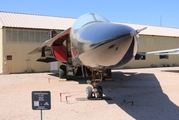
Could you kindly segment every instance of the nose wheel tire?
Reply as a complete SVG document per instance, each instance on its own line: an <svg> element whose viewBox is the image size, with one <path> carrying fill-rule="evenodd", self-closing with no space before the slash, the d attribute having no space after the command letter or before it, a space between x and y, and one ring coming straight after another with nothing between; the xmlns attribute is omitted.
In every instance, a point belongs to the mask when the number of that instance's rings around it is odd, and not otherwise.
<svg viewBox="0 0 179 120"><path fill-rule="evenodd" d="M100 99L104 98L103 97L103 90L101 86L97 86L92 89L91 85L90 87L89 85L86 89L86 93L87 99L95 98Z"/></svg>
<svg viewBox="0 0 179 120"><path fill-rule="evenodd" d="M97 98L98 98L102 99L103 97L103 90L101 86L97 86L96 90L97 88L96 97Z"/></svg>
<svg viewBox="0 0 179 120"><path fill-rule="evenodd" d="M90 86L89 85L86 89L86 93L87 99L93 98L92 97L92 87Z"/></svg>

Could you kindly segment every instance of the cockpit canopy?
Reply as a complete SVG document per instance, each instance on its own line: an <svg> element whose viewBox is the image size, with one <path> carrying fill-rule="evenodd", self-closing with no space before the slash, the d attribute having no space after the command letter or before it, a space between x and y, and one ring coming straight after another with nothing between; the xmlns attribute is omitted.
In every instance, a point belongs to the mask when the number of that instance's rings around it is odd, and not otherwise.
<svg viewBox="0 0 179 120"><path fill-rule="evenodd" d="M72 27L74 28L72 29L78 29L85 25L89 23L98 22L102 22L109 23L109 21L104 17L98 14L94 13L87 13L89 14L85 14L78 18L75 22Z"/></svg>

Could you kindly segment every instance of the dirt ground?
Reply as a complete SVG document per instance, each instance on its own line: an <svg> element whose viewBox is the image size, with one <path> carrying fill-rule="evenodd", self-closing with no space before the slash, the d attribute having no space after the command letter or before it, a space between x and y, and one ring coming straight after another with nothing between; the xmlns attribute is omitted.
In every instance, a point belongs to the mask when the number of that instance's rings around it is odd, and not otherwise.
<svg viewBox="0 0 179 120"><path fill-rule="evenodd" d="M87 86L86 81L80 79L73 81L65 81L61 80L56 76L52 73L45 73L23 74L0 75L0 120L40 120L40 110L32 110L32 97L31 95L32 91L51 91L51 110L43 110L42 113L43 120L111 120L131 120L135 119L140 120L178 120L179 118L179 67L165 67L163 68L134 69L113 70L112 76L113 80L111 81L103 81L101 84L104 92L105 100L85 100L86 93L85 92ZM62 101L60 101L60 93L62 93ZM68 96L68 104L66 101L66 96Z"/></svg>

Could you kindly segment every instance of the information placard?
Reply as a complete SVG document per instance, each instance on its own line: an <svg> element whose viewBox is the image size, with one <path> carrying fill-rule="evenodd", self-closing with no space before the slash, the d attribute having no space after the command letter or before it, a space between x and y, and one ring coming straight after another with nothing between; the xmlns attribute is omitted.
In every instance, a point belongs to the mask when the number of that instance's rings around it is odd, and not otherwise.
<svg viewBox="0 0 179 120"><path fill-rule="evenodd" d="M35 110L50 110L51 108L51 95L50 91L32 91L32 109Z"/></svg>

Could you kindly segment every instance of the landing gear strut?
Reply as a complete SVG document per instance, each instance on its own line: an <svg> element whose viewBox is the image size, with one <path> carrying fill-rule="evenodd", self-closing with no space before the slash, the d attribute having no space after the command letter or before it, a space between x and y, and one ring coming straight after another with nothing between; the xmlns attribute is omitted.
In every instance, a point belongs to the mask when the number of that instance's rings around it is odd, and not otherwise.
<svg viewBox="0 0 179 120"><path fill-rule="evenodd" d="M90 86L89 85L86 89L86 95L88 99L95 98L102 99L103 97L103 90L101 86L97 86L102 80L103 79L103 75L102 71L94 71L93 69L92 74L92 81L91 79L90 83L88 79L88 83L92 85L92 87Z"/></svg>

